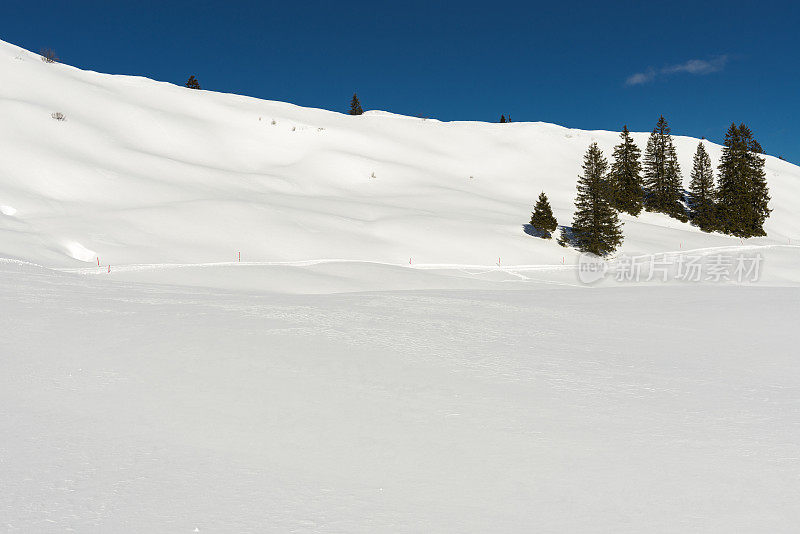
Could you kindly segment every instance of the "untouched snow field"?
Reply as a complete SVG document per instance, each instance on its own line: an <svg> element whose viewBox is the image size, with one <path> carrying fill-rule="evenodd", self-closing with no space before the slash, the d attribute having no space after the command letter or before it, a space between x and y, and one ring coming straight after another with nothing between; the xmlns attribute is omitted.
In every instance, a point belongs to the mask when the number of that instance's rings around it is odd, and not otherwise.
<svg viewBox="0 0 800 534"><path fill-rule="evenodd" d="M0 265L0 366L0 530L11 532L288 532L793 532L800 521L800 403L798 383L800 364L791 338L800 312L799 288L691 286L609 288L580 290L379 292L329 295L252 295L208 290L120 284L17 265Z"/></svg>
<svg viewBox="0 0 800 534"><path fill-rule="evenodd" d="M99 74L43 62L34 54L0 43L0 532L54 532L794 532L800 520L800 374L795 332L800 306L800 168L768 156L766 168L773 209L765 238L742 240L703 232L662 215L622 216L626 241L601 281L582 283L577 252L527 235L523 229L539 191L547 192L560 224L570 224L582 154L596 140L609 158L618 133L573 130L542 123L445 123L371 111L359 117L233 95L196 91L142 78ZM706 271L696 282L654 276L625 281L625 258L648 255L675 263L700 258ZM758 276L715 280L712 268L741 257L758 261ZM698 139L675 138L686 184ZM716 166L721 147L706 143ZM634 136L643 148L647 133Z"/></svg>

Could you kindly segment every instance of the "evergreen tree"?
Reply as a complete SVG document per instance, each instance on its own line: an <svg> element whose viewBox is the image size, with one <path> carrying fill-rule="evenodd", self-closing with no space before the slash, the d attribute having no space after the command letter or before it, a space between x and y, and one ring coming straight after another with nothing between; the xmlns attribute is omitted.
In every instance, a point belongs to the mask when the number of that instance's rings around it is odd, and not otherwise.
<svg viewBox="0 0 800 534"><path fill-rule="evenodd" d="M357 94L354 93L351 101L349 115L361 115L364 113L359 101Z"/></svg>
<svg viewBox="0 0 800 534"><path fill-rule="evenodd" d="M530 222L531 226L542 232L546 238L550 238L552 232L556 230L558 226L550 205L548 199L543 191L539 196L534 208Z"/></svg>
<svg viewBox="0 0 800 534"><path fill-rule="evenodd" d="M621 228L617 213L608 201L608 183L606 177L608 164L597 144L593 142L584 157L583 174L577 183L576 210L573 221L572 229L577 245L580 250L600 256L604 256L614 251L621 243L623 238Z"/></svg>
<svg viewBox="0 0 800 534"><path fill-rule="evenodd" d="M717 229L717 211L714 199L715 195L713 173L710 157L706 151L702 142L700 142L694 155L690 186L691 220L704 231L709 232Z"/></svg>
<svg viewBox="0 0 800 534"><path fill-rule="evenodd" d="M688 220L681 202L683 197L682 188L682 179L676 153L670 133L670 128L662 115L649 137L644 157L645 210L664 213L683 221Z"/></svg>
<svg viewBox="0 0 800 534"><path fill-rule="evenodd" d="M500 121L500 123L506 123L505 115L501 114Z"/></svg>
<svg viewBox="0 0 800 534"><path fill-rule="evenodd" d="M617 210L636 216L642 211L644 193L640 159L641 151L631 137L628 129L625 125L621 134L622 142L614 148L613 155L614 159L609 176L609 180L612 193L610 200Z"/></svg>
<svg viewBox="0 0 800 534"><path fill-rule="evenodd" d="M719 208L721 229L725 232L740 237L746 237L766 235L763 229L763 223L772 211L767 207L770 199L764 169L765 159L760 155L762 151L760 144L753 138L752 133L743 123L738 126L732 123L727 132L719 167L719 175L717 197Z"/></svg>
<svg viewBox="0 0 800 534"><path fill-rule="evenodd" d="M201 89L201 87L194 75L191 75L185 85L187 88L196 89Z"/></svg>

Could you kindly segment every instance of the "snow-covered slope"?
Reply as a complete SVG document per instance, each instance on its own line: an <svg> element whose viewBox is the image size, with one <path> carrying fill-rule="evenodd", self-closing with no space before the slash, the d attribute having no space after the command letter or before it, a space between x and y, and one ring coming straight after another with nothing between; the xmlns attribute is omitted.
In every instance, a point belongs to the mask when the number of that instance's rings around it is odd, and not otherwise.
<svg viewBox="0 0 800 534"><path fill-rule="evenodd" d="M372 111L358 117L234 95L192 90L139 77L113 76L42 62L39 56L0 41L0 255L54 267L102 266L220 263L241 260L252 262L295 262L324 259L353 260L393 264L504 265L573 265L575 252L525 234L523 228L538 192L547 191L560 224L570 224L582 154L593 140L608 154L619 139L616 132L574 130L543 123L495 124L425 120ZM739 245L740 239L708 234L664 216L646 213L637 218L623 216L625 240L621 253L633 254ZM774 213L765 226L768 238L747 240L748 245L786 245L794 238L800 244L800 168L767 156L767 172ZM675 138L686 184L697 139ZM719 158L720 146L706 143L713 160ZM647 134L638 133L634 138L643 148ZM50 118L54 112L64 113L65 122Z"/></svg>
<svg viewBox="0 0 800 534"><path fill-rule="evenodd" d="M626 242L612 269L628 255L670 252L670 259L746 252L765 256L760 284L661 284L656 281L596 290L580 285L574 251L523 233L531 205L544 188L561 223L569 223L582 154L593 139L608 153L619 137L613 132L586 132L545 124L444 123L373 112L359 117L236 96L197 91L140 78L87 73L0 42L0 530L11 532L733 532L794 532L800 519L800 372L793 333L800 293L800 284L800 169L768 156L767 173L773 199L767 237L745 241L708 234L658 214L625 219ZM685 175L698 140L676 138Z"/></svg>

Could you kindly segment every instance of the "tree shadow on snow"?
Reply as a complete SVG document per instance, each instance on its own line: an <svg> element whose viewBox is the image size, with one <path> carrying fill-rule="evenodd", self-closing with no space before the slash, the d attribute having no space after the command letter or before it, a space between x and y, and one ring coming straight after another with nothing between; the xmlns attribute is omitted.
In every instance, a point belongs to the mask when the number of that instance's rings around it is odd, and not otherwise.
<svg viewBox="0 0 800 534"><path fill-rule="evenodd" d="M546 231L538 229L530 224L524 224L523 229L525 233L531 236L544 239L548 239L552 237L550 233Z"/></svg>
<svg viewBox="0 0 800 534"><path fill-rule="evenodd" d="M559 228L559 235L557 239L557 243L563 247L567 247L578 248L580 243L579 239L577 235L574 231L572 227L560 225Z"/></svg>

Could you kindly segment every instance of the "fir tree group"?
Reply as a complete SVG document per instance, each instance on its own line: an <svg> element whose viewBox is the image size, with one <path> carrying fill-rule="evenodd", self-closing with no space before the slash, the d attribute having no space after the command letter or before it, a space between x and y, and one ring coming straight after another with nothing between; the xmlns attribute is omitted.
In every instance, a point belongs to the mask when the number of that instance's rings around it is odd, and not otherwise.
<svg viewBox="0 0 800 534"><path fill-rule="evenodd" d="M688 220L682 202L683 197L682 180L675 149L667 121L661 115L648 140L644 156L644 184L646 192L644 206L647 211L664 213L677 219L684 221Z"/></svg>
<svg viewBox="0 0 800 534"><path fill-rule="evenodd" d="M609 196L609 184L606 174L608 164L596 142L591 144L584 157L583 175L579 177L577 187L578 191L575 202L576 210L573 221L572 231L576 245L580 250L600 256L604 256L614 251L622 242L621 224L618 218L617 212L608 200Z"/></svg>
<svg viewBox="0 0 800 534"><path fill-rule="evenodd" d="M697 225L703 231L710 232L717 229L717 209L715 201L713 170L710 158L702 142L700 142L694 156L691 176L689 200L690 204L690 217L693 223Z"/></svg>
<svg viewBox="0 0 800 534"><path fill-rule="evenodd" d="M194 75L191 75L185 85L187 88L194 89L201 89L201 87Z"/></svg>
<svg viewBox="0 0 800 534"><path fill-rule="evenodd" d="M534 208L530 222L533 227L541 233L543 238L551 238L552 234L558 227L557 221L554 216L550 205L546 195L543 191L539 196Z"/></svg>
<svg viewBox="0 0 800 534"><path fill-rule="evenodd" d="M771 210L767 207L770 199L764 169L765 159L760 155L763 151L760 144L754 139L751 130L742 123L738 127L732 123L726 134L723 150L718 170L719 174L717 192L720 229L726 233L741 237L764 236L763 224Z"/></svg>
<svg viewBox="0 0 800 534"><path fill-rule="evenodd" d="M577 184L576 210L572 227L562 227L562 234L558 241L563 246L570 244L585 252L604 256L616 250L623 238L617 212L626 212L636 217L642 210L664 213L685 222L689 220L705 232L719 231L739 237L766 236L763 226L771 211L769 207L770 198L764 167L763 149L747 126L732 124L727 131L715 185L712 163L703 140L698 144L694 157L688 194L684 193L676 152L667 121L661 115L648 140L644 156L644 165L640 163L640 151L625 125L620 135L621 143L614 147L614 160L607 174L608 164L597 144L593 142L584 156L583 173ZM548 239L558 226L545 194L541 193L532 213L530 224Z"/></svg>
<svg viewBox="0 0 800 534"><path fill-rule="evenodd" d="M636 216L642 211L644 196L643 181L641 175L640 150L633 140L628 129L624 126L620 136L623 141L614 148L613 156L614 160L609 174L610 200L612 204L618 211L627 213Z"/></svg>
<svg viewBox="0 0 800 534"><path fill-rule="evenodd" d="M359 100L355 92L351 100L349 115L361 115L364 113Z"/></svg>

